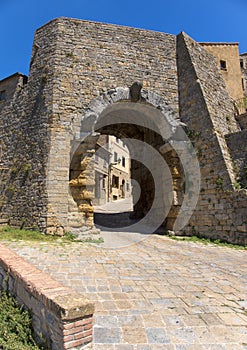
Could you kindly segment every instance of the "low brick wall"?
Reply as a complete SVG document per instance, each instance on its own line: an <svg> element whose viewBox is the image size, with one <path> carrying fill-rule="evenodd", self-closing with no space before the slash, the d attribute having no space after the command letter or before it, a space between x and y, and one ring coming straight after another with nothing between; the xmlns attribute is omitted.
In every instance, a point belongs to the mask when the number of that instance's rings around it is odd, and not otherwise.
<svg viewBox="0 0 247 350"><path fill-rule="evenodd" d="M94 305L87 300L82 294L75 292L69 288L62 285L48 275L27 262L22 258L5 246L0 244L0 288L6 290L17 299L18 302L30 310L32 317L32 323L37 341L52 350L80 349L85 345L92 341L92 329L93 327L92 320L94 309Z"/></svg>

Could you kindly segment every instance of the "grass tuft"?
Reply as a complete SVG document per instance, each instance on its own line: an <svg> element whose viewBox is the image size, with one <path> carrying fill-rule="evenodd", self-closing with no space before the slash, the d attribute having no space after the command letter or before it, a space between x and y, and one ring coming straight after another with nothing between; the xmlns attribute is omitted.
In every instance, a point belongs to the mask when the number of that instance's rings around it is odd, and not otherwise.
<svg viewBox="0 0 247 350"><path fill-rule="evenodd" d="M63 236L54 235L50 235L44 234L38 231L34 230L19 229L8 226L0 227L0 241L29 241L48 242L67 243L71 242L92 243L101 243L104 241L103 238L95 239L94 238L78 239L78 237L70 232L66 232Z"/></svg>
<svg viewBox="0 0 247 350"><path fill-rule="evenodd" d="M211 244L213 244L219 246L231 248L241 250L247 250L247 246L245 246L224 242L218 239L212 239L201 237L195 235L191 236L176 236L173 234L168 234L169 238L179 241L185 241L196 242L201 243L206 245Z"/></svg>

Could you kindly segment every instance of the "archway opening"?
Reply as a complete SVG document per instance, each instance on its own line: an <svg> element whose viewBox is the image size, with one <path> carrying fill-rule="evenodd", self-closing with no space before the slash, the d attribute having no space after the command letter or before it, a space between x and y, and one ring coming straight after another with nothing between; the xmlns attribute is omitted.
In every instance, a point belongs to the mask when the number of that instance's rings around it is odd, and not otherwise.
<svg viewBox="0 0 247 350"><path fill-rule="evenodd" d="M114 119L103 126L96 124L94 131L85 138L77 149L72 159L70 173L70 184L72 196L77 205L79 213L87 226L118 230L128 229L141 231L144 227L136 224L150 214L145 223L145 234L148 230L146 226L150 227L150 233L161 231L172 230L183 200L183 170L176 151L169 147L166 152L160 151L166 142L158 132L154 131L154 127L148 127L131 123L114 123ZM127 177L122 176L117 164L126 166L127 158L122 153L120 158L116 151L109 149L109 141L113 137L116 143L120 143L128 149L129 159L129 172ZM120 200L127 198L131 195L132 208L126 208L116 213L109 211L104 213L97 211L99 207L108 203L116 204ZM167 165L168 170L162 166L162 161ZM97 167L101 161L101 168ZM150 149L155 151L150 153ZM158 156L154 156L157 152Z"/></svg>

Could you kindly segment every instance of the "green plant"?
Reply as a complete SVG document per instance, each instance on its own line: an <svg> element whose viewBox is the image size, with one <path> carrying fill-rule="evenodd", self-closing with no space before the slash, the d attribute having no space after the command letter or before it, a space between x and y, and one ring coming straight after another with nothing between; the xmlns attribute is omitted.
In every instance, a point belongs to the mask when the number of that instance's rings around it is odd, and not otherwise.
<svg viewBox="0 0 247 350"><path fill-rule="evenodd" d="M18 172L18 168L15 166L14 165L11 169L11 173L14 175Z"/></svg>
<svg viewBox="0 0 247 350"><path fill-rule="evenodd" d="M192 129L188 129L187 132L186 131L188 137L193 140L198 139L200 138L201 134L201 132L198 132Z"/></svg>
<svg viewBox="0 0 247 350"><path fill-rule="evenodd" d="M200 157L202 156L202 151L201 147L198 147L196 151L197 156Z"/></svg>
<svg viewBox="0 0 247 350"><path fill-rule="evenodd" d="M66 57L71 58L75 57L74 56L72 52L67 52L66 55Z"/></svg>
<svg viewBox="0 0 247 350"><path fill-rule="evenodd" d="M223 187L223 178L219 177L218 177L216 181L216 184L217 188L222 189Z"/></svg>
<svg viewBox="0 0 247 350"><path fill-rule="evenodd" d="M102 243L104 239L100 238L98 239L88 238L84 240L82 239L77 239L77 236L67 231L62 237L57 235L47 235L40 232L36 230L29 230L20 228L20 229L13 228L9 226L5 226L0 228L0 241L36 241L41 242L68 243L72 242L95 243ZM23 227L26 221L23 219L20 225Z"/></svg>
<svg viewBox="0 0 247 350"><path fill-rule="evenodd" d="M23 164L22 167L24 173L29 173L29 172L31 169L31 164Z"/></svg>
<svg viewBox="0 0 247 350"><path fill-rule="evenodd" d="M235 244L233 244L221 241L222 240L216 239L204 238L204 237L198 234L197 235L193 234L192 236L182 236L168 235L171 239L179 241L190 241L192 242L206 244L204 245L212 244L225 247L241 250L247 250L247 246L243 246Z"/></svg>
<svg viewBox="0 0 247 350"><path fill-rule="evenodd" d="M241 184L238 182L236 182L232 185L234 185L234 189L239 190L242 188Z"/></svg>
<svg viewBox="0 0 247 350"><path fill-rule="evenodd" d="M105 240L101 237L97 239L90 238L82 239L81 242L86 243L94 243L98 244L99 243L103 243L104 241Z"/></svg>
<svg viewBox="0 0 247 350"><path fill-rule="evenodd" d="M35 350L41 349L35 342L32 334L31 319L29 312L22 307L18 305L14 298L5 291L1 293L0 302L0 348L6 350Z"/></svg>
<svg viewBox="0 0 247 350"><path fill-rule="evenodd" d="M42 73L41 80L42 83L46 83L47 81L47 76L45 73L43 75Z"/></svg>
<svg viewBox="0 0 247 350"><path fill-rule="evenodd" d="M70 241L74 241L76 239L76 235L72 234L74 233L69 232L65 232L64 236L63 237L68 240Z"/></svg>

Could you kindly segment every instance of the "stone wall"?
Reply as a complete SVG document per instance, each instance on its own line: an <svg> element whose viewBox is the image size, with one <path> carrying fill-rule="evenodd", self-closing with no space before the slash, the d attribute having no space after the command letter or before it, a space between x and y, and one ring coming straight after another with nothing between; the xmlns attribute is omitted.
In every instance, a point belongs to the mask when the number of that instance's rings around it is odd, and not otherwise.
<svg viewBox="0 0 247 350"><path fill-rule="evenodd" d="M51 350L80 349L85 345L92 341L92 333L93 323L92 319L94 310L94 305L87 300L82 294L76 293L69 288L62 285L43 272L39 270L12 251L3 245L0 245L0 290L5 290L15 297L19 304L23 306L30 311L32 318L32 324L35 337L38 343Z"/></svg>
<svg viewBox="0 0 247 350"><path fill-rule="evenodd" d="M185 172L178 160L179 153L175 149L161 152L161 148L172 141L179 141L179 128L183 125L196 150L201 172L201 190L196 209L189 224L183 229L188 235L195 231L206 236L220 238L233 242L244 242L244 216L241 225L234 223L234 217L238 215L236 202L244 210L246 192L236 192L237 173L232 160L233 148L229 143L240 130L240 126L234 117L234 107L219 68L211 54L184 33L177 36L121 26L63 18L58 18L38 29L35 34L28 83L20 89L16 89L11 100L0 103L1 165L1 179L0 194L1 218L8 219L10 224L24 227L34 227L51 234L74 230L83 234L98 232L94 230L92 199L94 184L94 170L88 165L94 154L99 133L137 139L151 146L163 155L169 165L173 183L173 206L168 217L170 224L166 227L172 228L180 208L182 199L186 198L183 188ZM150 209L154 193L151 177L145 169L132 163L132 175L142 186L141 202L135 206L141 217ZM169 195L164 188L166 180L159 164L155 170L163 182L159 196L163 204L156 208L157 212L165 211L166 201Z"/></svg>
<svg viewBox="0 0 247 350"><path fill-rule="evenodd" d="M0 81L0 104L11 100L18 89L19 92L24 86L27 82L28 77L20 73L16 73Z"/></svg>
<svg viewBox="0 0 247 350"><path fill-rule="evenodd" d="M246 209L246 189L235 193L234 186L237 180L233 162L225 137L228 131L238 133L240 129L234 117L234 111L224 85L224 81L214 61L208 52L186 35L182 33L178 38L178 67L180 102L180 111L181 119L187 124L188 132L197 151L201 173L201 190L196 210L194 212L189 223L184 232L188 234L197 234L208 237L221 239L234 243L246 244L246 219L244 213ZM239 214L237 222L234 218ZM237 225L241 221L244 226Z"/></svg>
<svg viewBox="0 0 247 350"><path fill-rule="evenodd" d="M59 226L56 221L62 221L65 230L71 230L71 224L81 223L81 213L77 214L78 209L73 203L67 183L68 175L68 170L70 166L70 150L71 144L77 136L80 143L81 131L81 125L82 121L93 100L106 92L119 86L128 87L136 81L141 81L144 86L162 93L166 100L173 108L177 109L178 98L177 93L177 84L175 36L167 34L146 31L130 28L61 18L53 21L36 32L34 46L39 48L37 52L43 52L42 43L49 34L53 32L55 40L54 44L55 50L53 59L55 63L52 67L53 90L52 115L53 124L51 132L53 140L49 160L48 198L49 202L47 227ZM33 61L33 66L40 65L37 55ZM89 209L89 201L83 203L83 207ZM87 149L93 151L94 147L89 144ZM55 205L56 214L51 213ZM86 215L84 225L89 220ZM68 206L71 213L68 218Z"/></svg>
<svg viewBox="0 0 247 350"><path fill-rule="evenodd" d="M243 85L244 95L247 96L247 53L245 53L240 55L240 60L242 60L242 65L241 70L243 82Z"/></svg>
<svg viewBox="0 0 247 350"><path fill-rule="evenodd" d="M224 179L224 189L231 189L231 184L234 180L234 172L224 135L229 133L238 131L239 127L234 117L234 110L228 94L225 88L225 84L217 66L211 55L197 43L185 34L181 33L178 37L177 48L178 46L178 66L180 106L180 114L182 121L186 123L188 130L188 135L194 142L198 150L198 153L202 155L200 163L202 178L205 182L207 175L211 185L215 181L217 176L222 176ZM212 168L215 172L215 176L209 173Z"/></svg>
<svg viewBox="0 0 247 350"><path fill-rule="evenodd" d="M0 111L1 115L0 122L1 146L2 151L1 160L0 204L1 210L1 218L8 220L11 225L31 227L37 227L41 230L45 230L46 224L47 199L46 188L46 167L49 148L48 113L45 98L44 83L41 76L37 75L34 79L31 75L28 84L20 86L18 83L10 101L8 99L0 104Z"/></svg>
<svg viewBox="0 0 247 350"><path fill-rule="evenodd" d="M235 187L239 188L237 187L247 188L247 129L238 132L227 135L226 136L227 144L230 150L231 156L232 157L235 170L236 174L236 180Z"/></svg>

